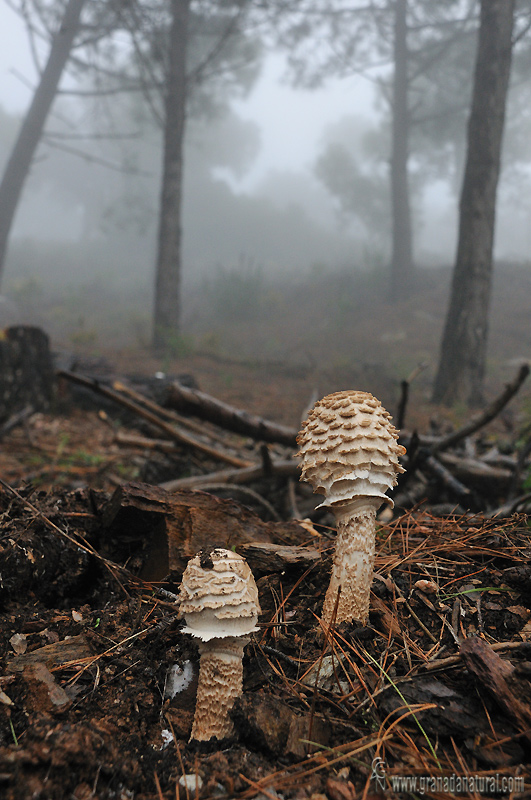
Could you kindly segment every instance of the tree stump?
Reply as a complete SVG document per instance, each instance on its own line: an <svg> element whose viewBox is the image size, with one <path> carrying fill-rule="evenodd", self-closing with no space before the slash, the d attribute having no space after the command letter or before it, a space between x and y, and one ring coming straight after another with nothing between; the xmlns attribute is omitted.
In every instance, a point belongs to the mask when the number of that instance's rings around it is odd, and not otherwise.
<svg viewBox="0 0 531 800"><path fill-rule="evenodd" d="M10 416L26 408L30 408L34 411L48 409L54 396L54 372L48 337L40 328L29 326L13 326L0 331L0 422L7 420Z"/></svg>

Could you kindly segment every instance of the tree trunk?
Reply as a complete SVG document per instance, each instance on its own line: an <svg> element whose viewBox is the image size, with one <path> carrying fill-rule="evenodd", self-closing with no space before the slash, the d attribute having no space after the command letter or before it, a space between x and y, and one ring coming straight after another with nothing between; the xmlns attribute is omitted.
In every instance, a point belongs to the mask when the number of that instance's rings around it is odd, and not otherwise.
<svg viewBox="0 0 531 800"><path fill-rule="evenodd" d="M156 350L166 351L179 333L180 317L181 249L181 217L183 162L183 145L186 117L186 56L190 0L171 0L172 25L170 35L169 58L165 105L164 151L155 287L153 345Z"/></svg>
<svg viewBox="0 0 531 800"><path fill-rule="evenodd" d="M482 404L488 328L488 317L491 289L496 195L500 166L500 157L512 53L512 34L514 15L514 0L482 0L477 54L471 111L469 120L467 159L461 196L458 246L449 304L432 400L449 405L457 400L464 400L471 405Z"/></svg>
<svg viewBox="0 0 531 800"><path fill-rule="evenodd" d="M408 172L409 138L408 80L407 19L407 0L396 0L395 9L394 54L394 72L392 118L391 190L392 224L391 283L392 298L405 297L410 289L413 281L412 237Z"/></svg>
<svg viewBox="0 0 531 800"><path fill-rule="evenodd" d="M80 19L85 0L69 0L59 29L53 38L47 63L41 75L39 84L35 92L28 111L23 122L0 184L0 282L3 275L10 233L25 181L30 169L32 160L42 135L43 129L51 106L55 98L60 80L71 51L75 37L80 27Z"/></svg>
<svg viewBox="0 0 531 800"><path fill-rule="evenodd" d="M48 337L41 329L30 326L12 326L4 330L0 342L0 422L4 422L9 417L26 409L34 411L48 409L53 401L54 393L54 370Z"/></svg>

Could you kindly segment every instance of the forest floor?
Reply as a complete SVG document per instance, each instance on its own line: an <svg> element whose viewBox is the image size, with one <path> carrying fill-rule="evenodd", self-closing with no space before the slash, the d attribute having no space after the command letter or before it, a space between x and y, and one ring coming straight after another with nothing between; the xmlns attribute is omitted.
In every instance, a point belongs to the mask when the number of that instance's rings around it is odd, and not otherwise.
<svg viewBox="0 0 531 800"><path fill-rule="evenodd" d="M0 610L0 795L8 800L39 798L168 800L174 798L355 800L379 797L531 797L531 536L527 515L490 519L480 513L431 514L429 508L397 509L393 517L380 520L369 626L343 625L324 633L318 622L328 578L333 540L330 519L300 523L291 512L292 483L271 478L267 496L275 505L275 520L252 504L193 492L150 494L158 483L214 466L182 446L170 455L162 448L132 443L128 436L161 435L99 398L73 397L72 387L60 381L56 408L35 413L3 437L0 459ZM384 361L337 358L257 358L252 349L242 358L196 350L165 365L137 347L78 354L78 371L102 376L151 375L161 371L192 376L201 390L234 406L298 429L305 407L318 395L349 387L370 390L395 414L401 383L419 360L407 348L425 334L409 331L389 344L392 349L402 342L403 372L388 369ZM244 661L244 691L233 712L235 733L231 740L203 746L189 742L197 681L197 649L181 632L174 602L186 558L205 545L234 547L246 556L257 580L262 613ZM468 412L464 408L440 409L427 403L428 385L421 376L412 386L405 427L442 434L464 422ZM506 453L525 433L529 420L528 384L481 436ZM515 374L518 358L529 354L529 333L521 326L518 353L510 334L496 357L490 396ZM238 438L239 453L255 451ZM266 548L269 543L278 546L275 560Z"/></svg>

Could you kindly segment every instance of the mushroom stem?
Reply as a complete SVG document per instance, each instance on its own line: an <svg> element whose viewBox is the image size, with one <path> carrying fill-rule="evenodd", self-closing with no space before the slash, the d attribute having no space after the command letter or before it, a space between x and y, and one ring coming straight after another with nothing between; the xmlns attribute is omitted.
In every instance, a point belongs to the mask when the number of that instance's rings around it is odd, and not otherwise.
<svg viewBox="0 0 531 800"><path fill-rule="evenodd" d="M229 713L237 697L242 693L243 673L243 653L249 637L236 637L214 638L206 642L199 642L200 662L196 707L190 740L208 741L213 738L222 739L233 735L234 729Z"/></svg>
<svg viewBox="0 0 531 800"><path fill-rule="evenodd" d="M355 619L366 625L369 615L370 593L375 558L376 504L369 500L365 502L357 502L339 509L334 509L337 521L337 539L330 582L325 598L322 615L322 620L325 626L329 626L334 616L336 624Z"/></svg>

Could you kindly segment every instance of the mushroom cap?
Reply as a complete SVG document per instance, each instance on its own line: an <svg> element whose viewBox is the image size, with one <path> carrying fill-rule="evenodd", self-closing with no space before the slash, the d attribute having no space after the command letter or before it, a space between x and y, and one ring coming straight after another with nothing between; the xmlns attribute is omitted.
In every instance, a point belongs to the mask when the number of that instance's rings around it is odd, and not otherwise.
<svg viewBox="0 0 531 800"><path fill-rule="evenodd" d="M251 571L246 561L237 553L221 548L217 548L210 551L202 551L190 560L183 574L179 595L180 601L180 616L184 616L187 626L182 630L205 641L216 638L245 636L255 630L260 610L257 587Z"/></svg>
<svg viewBox="0 0 531 800"><path fill-rule="evenodd" d="M397 459L406 452L404 447L398 444L398 432L391 423L389 414L377 399L369 393L358 391L341 391L329 395L317 402L307 417L297 438L302 469L301 480L307 480L316 492L326 495L322 505L340 511L341 507L361 498L394 504L384 493L396 485L398 473L405 471Z"/></svg>

